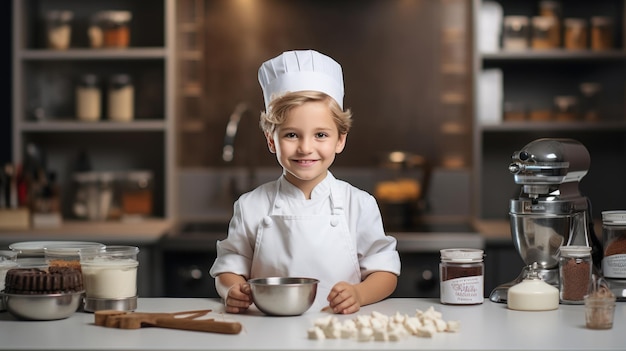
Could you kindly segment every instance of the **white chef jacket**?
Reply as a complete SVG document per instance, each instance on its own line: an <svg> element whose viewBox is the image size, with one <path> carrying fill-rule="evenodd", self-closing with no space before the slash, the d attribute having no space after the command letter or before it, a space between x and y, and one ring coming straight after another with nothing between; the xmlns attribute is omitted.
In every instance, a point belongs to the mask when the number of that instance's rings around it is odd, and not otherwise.
<svg viewBox="0 0 626 351"><path fill-rule="evenodd" d="M229 225L228 238L217 242L217 257L210 271L211 276L215 277L221 273L228 272L244 276L247 279L263 277L251 277L251 269L258 228L270 211L276 193L280 188L282 204L274 212L278 211L285 215L295 214L304 215L331 214L331 201L330 196L331 186L340 191L335 196L341 196L348 227L356 252L362 280L374 271L385 271L400 275L400 261L396 246L396 239L385 234L379 209L375 200L370 194L334 177L329 171L327 177L314 188L310 199L306 199L301 190L289 182L282 175L278 180L267 183L241 196L234 204L234 214ZM331 260L333 259L320 252L320 259ZM261 250L272 250L272 247L260 247Z"/></svg>

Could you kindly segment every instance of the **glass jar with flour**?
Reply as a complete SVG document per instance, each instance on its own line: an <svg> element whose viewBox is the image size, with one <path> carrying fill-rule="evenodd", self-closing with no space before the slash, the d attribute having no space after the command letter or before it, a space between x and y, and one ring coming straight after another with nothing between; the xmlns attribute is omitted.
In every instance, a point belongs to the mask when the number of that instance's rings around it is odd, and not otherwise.
<svg viewBox="0 0 626 351"><path fill-rule="evenodd" d="M139 263L137 259L139 248L132 246L108 246L94 255L85 255L81 257L81 264L86 294L84 310L92 312L99 310L110 309L126 311L134 311L137 306L137 272Z"/></svg>

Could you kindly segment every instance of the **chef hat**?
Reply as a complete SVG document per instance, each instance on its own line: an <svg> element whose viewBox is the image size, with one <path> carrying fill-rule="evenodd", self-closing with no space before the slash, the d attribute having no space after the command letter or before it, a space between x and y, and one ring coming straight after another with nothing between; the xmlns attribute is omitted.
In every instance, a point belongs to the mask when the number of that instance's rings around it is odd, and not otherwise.
<svg viewBox="0 0 626 351"><path fill-rule="evenodd" d="M273 96L278 96L284 93L308 90L323 92L330 96L343 108L343 102L344 90L342 70L341 66L331 58L313 50L286 51L278 56L263 63L258 71L258 78L264 94L264 98L266 109Z"/></svg>

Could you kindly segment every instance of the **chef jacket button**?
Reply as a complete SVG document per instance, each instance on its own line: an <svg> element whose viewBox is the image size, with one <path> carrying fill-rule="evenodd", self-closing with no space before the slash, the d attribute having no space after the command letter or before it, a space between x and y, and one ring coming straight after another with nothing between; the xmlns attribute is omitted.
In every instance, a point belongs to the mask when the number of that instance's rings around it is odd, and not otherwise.
<svg viewBox="0 0 626 351"><path fill-rule="evenodd" d="M339 224L339 220L336 218L332 218L330 223L331 225L331 226L335 227Z"/></svg>
<svg viewBox="0 0 626 351"><path fill-rule="evenodd" d="M263 218L263 224L266 226L268 226L272 224L272 221L270 217L268 216L267 216Z"/></svg>
<svg viewBox="0 0 626 351"><path fill-rule="evenodd" d="M282 203L283 204L281 200L276 200L275 205L276 208L278 208L282 207Z"/></svg>

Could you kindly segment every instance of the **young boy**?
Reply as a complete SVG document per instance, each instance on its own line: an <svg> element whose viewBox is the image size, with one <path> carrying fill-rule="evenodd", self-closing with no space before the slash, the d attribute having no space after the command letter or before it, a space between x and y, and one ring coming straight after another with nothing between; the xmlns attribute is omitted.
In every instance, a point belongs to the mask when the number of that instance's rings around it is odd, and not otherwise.
<svg viewBox="0 0 626 351"><path fill-rule="evenodd" d="M279 56L264 63L259 70L259 81L263 90L266 109L261 115L260 125L265 135L270 152L275 153L283 172L278 180L260 186L254 190L241 196L235 203L227 239L217 242L217 257L209 273L215 278L218 292L225 302L227 312L238 313L245 312L252 302L247 279L279 276L316 278L320 281L315 303L312 308L328 307L335 313L356 313L362 306L377 302L387 297L394 291L400 271L400 262L395 239L385 234L379 209L373 196L345 182L336 179L329 170L337 154L343 151L352 120L350 110L343 111L343 78L341 66L331 58L313 50L285 52Z"/></svg>

